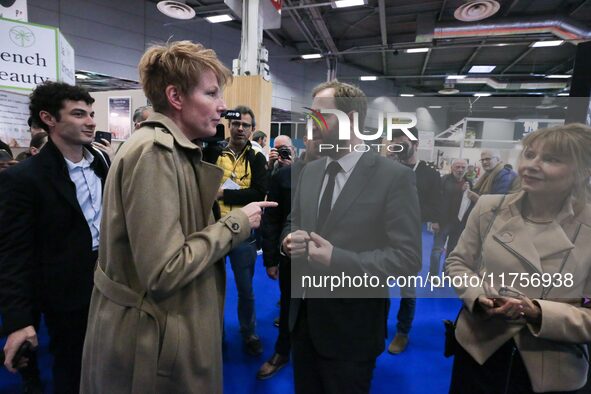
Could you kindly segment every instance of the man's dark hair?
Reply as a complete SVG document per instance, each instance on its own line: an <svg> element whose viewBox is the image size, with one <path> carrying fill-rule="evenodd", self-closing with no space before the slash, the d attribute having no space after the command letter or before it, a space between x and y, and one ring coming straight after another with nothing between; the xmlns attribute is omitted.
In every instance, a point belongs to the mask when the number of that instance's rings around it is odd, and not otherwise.
<svg viewBox="0 0 591 394"><path fill-rule="evenodd" d="M90 95L87 90L77 86L73 86L65 83L59 82L47 81L42 84L38 85L29 97L30 101L29 106L31 124L39 124L45 131L49 132L49 127L41 119L39 115L40 111L47 111L59 121L60 119L59 111L64 107L64 100L79 101L83 101L89 105L93 104L95 100Z"/></svg>
<svg viewBox="0 0 591 394"><path fill-rule="evenodd" d="M259 130L254 133L253 132L252 140L258 142L260 141L258 140L264 140L267 136L264 132Z"/></svg>
<svg viewBox="0 0 591 394"><path fill-rule="evenodd" d="M42 125L41 125L34 121L32 117L30 116L28 119L27 123L30 129L31 128L42 128Z"/></svg>
<svg viewBox="0 0 591 394"><path fill-rule="evenodd" d="M1 139L0 142L0 149L2 149L6 151L10 154L11 157L13 157L13 154L8 144L4 143Z"/></svg>
<svg viewBox="0 0 591 394"><path fill-rule="evenodd" d="M254 113L251 108L250 108L246 106L238 106L233 110L238 112L242 115L244 114L248 114L251 116L252 120L252 128L254 128L256 124L255 120L255 116Z"/></svg>
<svg viewBox="0 0 591 394"><path fill-rule="evenodd" d="M419 134L417 128L415 127L413 127L408 129L410 132L417 140L410 141L413 143L418 143ZM392 131L392 138L396 138L406 135L402 130L398 129Z"/></svg>
<svg viewBox="0 0 591 394"><path fill-rule="evenodd" d="M39 149L47 142L48 134L47 132L39 132L32 137L30 143L30 147L33 147Z"/></svg>

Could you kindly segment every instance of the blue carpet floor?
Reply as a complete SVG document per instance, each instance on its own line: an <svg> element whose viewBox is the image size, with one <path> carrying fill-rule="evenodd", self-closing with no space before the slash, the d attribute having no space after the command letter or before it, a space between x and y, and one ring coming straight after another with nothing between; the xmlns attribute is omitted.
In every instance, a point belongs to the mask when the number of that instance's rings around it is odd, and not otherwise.
<svg viewBox="0 0 591 394"><path fill-rule="evenodd" d="M386 352L378 358L372 385L372 393L377 394L394 392L404 394L433 394L446 393L449 385L452 359L443 358L443 328L442 319L455 319L460 303L456 298L419 298L408 349L402 355L392 356ZM254 282L256 299L257 321L257 331L263 342L264 352L260 358L253 358L243 353L236 312L237 299L233 275L228 263L227 295L225 319L224 368L224 392L231 394L293 394L293 371L290 364L269 380L259 381L254 378L258 368L273 353L277 330L273 325L274 318L278 316L279 310L277 304L279 297L278 283L267 278L261 259L259 257ZM51 391L50 372L51 358L48 352L48 339L46 330L42 328L40 335L39 361L43 380L49 394ZM0 371L0 393L18 393L20 386L19 377L11 374L3 368ZM395 330L399 299L393 298L390 312L388 344L394 334ZM427 270L433 235L425 232L423 236L423 267ZM449 289L441 289L440 296L445 297L452 294Z"/></svg>

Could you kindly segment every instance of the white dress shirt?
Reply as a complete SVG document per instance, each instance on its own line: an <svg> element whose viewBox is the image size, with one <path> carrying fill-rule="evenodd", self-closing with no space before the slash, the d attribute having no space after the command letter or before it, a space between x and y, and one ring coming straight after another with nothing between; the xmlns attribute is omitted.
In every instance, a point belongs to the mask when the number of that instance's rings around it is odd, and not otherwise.
<svg viewBox="0 0 591 394"><path fill-rule="evenodd" d="M76 195L81 209L89 227L92 238L92 249L97 250L99 246L102 197L102 182L90 166L95 158L85 147L83 153L83 158L79 163L74 163L66 158L66 162L70 178L74 182L76 189Z"/></svg>
<svg viewBox="0 0 591 394"><path fill-rule="evenodd" d="M335 203L354 169L364 152L351 152L336 160L343 169L335 176L335 185L332 198L331 209L333 208ZM328 174L325 173L318 204L319 209L321 199L328 182ZM329 157L325 166L325 171L329 164L335 160Z"/></svg>

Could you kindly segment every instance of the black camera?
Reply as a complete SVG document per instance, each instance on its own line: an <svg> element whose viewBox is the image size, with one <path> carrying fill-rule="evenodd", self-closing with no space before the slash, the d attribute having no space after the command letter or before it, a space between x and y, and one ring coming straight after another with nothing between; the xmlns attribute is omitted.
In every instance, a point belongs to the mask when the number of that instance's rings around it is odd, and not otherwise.
<svg viewBox="0 0 591 394"><path fill-rule="evenodd" d="M229 119L240 120L241 118L241 113L238 111L232 110L228 110L224 112L223 111L222 115L225 119Z"/></svg>
<svg viewBox="0 0 591 394"><path fill-rule="evenodd" d="M291 159L291 153L292 153L290 148L286 146L282 146L276 149L280 158L284 160L288 160Z"/></svg>

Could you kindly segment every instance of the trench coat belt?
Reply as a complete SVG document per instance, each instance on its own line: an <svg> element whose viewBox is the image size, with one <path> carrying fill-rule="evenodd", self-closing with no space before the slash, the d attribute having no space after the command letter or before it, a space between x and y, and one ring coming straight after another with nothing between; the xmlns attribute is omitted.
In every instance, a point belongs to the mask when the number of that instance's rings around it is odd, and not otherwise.
<svg viewBox="0 0 591 394"><path fill-rule="evenodd" d="M132 333L135 337L135 353L133 371L133 378L131 390L131 394L147 394L156 392L156 375L169 376L170 377L178 349L179 329L178 319L172 315L166 315L166 326L160 344L161 328L157 316L165 316L146 296L146 292L138 293L126 286L112 280L104 273L98 263L94 276L94 282L97 289L101 294L114 303L126 307L139 309L139 316L136 333ZM157 350L161 349L159 356Z"/></svg>

